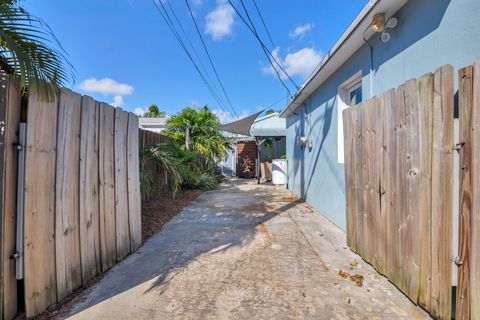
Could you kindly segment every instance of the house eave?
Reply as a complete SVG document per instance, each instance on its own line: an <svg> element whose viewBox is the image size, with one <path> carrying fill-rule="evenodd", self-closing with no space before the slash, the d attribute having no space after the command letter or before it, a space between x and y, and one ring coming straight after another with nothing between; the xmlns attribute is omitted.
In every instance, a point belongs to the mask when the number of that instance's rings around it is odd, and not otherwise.
<svg viewBox="0 0 480 320"><path fill-rule="evenodd" d="M351 24L310 75L288 104L284 110L280 113L280 117L286 118L293 114L305 101L309 97L339 68L359 49L365 44L364 39L370 39L375 33L369 28L374 15L380 13L384 13L387 19L394 15L409 0L370 0Z"/></svg>

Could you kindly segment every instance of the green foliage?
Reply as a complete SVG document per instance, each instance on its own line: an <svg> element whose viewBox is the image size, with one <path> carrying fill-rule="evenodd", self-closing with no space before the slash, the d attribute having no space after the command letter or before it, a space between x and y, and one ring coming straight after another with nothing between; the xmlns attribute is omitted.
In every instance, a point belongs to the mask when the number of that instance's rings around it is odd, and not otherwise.
<svg viewBox="0 0 480 320"><path fill-rule="evenodd" d="M0 1L0 67L8 73L13 74L19 77L21 89L25 94L29 89L38 92L40 98L51 100L58 96L61 88L70 80L74 81L74 69L67 59L66 53L51 29L44 21L30 14L24 9L18 5L18 1L11 0L9 1Z"/></svg>
<svg viewBox="0 0 480 320"><path fill-rule="evenodd" d="M169 119L165 133L179 143L183 144L183 149L196 151L199 155L204 165L208 165L211 162L225 158L227 151L227 146L230 140L222 135L219 129L220 123L216 115L205 106L197 110L197 109L189 107L185 108Z"/></svg>
<svg viewBox="0 0 480 320"><path fill-rule="evenodd" d="M275 113L279 112L277 111L272 108L271 108L265 112L265 116L267 116L274 113Z"/></svg>
<svg viewBox="0 0 480 320"><path fill-rule="evenodd" d="M140 168L140 188L143 198L150 198L153 196L154 192L154 181L151 173L148 171L142 168L141 170Z"/></svg>
<svg viewBox="0 0 480 320"><path fill-rule="evenodd" d="M166 117L166 113L162 111L161 112L156 104L153 104L148 107L148 111L145 113L143 117L148 118L162 118Z"/></svg>

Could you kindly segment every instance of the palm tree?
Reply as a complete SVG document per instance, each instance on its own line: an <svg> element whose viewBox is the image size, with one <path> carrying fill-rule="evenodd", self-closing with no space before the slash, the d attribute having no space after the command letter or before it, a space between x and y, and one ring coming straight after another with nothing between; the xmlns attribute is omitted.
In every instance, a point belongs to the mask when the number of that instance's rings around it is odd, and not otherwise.
<svg viewBox="0 0 480 320"><path fill-rule="evenodd" d="M227 153L227 146L229 139L223 136L219 130L220 124L217 116L206 106L198 110L190 107L185 108L170 119L167 124L167 129L165 133L174 139L183 143L185 150L192 150L198 152L207 163L211 160L224 158Z"/></svg>
<svg viewBox="0 0 480 320"><path fill-rule="evenodd" d="M166 113L162 111L161 112L156 104L153 104L148 107L148 110L144 115L145 118L162 118L166 117Z"/></svg>
<svg viewBox="0 0 480 320"><path fill-rule="evenodd" d="M8 73L19 77L22 91L26 93L29 89L37 91L40 97L50 100L58 96L60 88L70 81L74 82L74 67L68 62L66 53L48 25L40 19L30 14L23 8L18 5L18 0L2 0L0 4L0 68Z"/></svg>

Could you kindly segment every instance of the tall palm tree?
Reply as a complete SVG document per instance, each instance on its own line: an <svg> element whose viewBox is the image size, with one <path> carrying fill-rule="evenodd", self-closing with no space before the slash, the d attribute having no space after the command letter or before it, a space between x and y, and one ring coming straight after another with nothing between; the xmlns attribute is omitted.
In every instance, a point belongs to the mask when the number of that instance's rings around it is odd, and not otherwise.
<svg viewBox="0 0 480 320"><path fill-rule="evenodd" d="M29 89L37 91L40 97L50 100L58 96L60 88L70 80L74 81L74 67L68 62L66 53L51 29L44 21L28 13L25 9L18 5L17 0L2 0L0 4L0 67L6 72L19 77L21 89L25 94Z"/></svg>
<svg viewBox="0 0 480 320"><path fill-rule="evenodd" d="M229 139L223 136L219 129L220 123L216 115L206 106L198 110L190 107L185 108L169 119L165 133L174 139L183 143L186 150L192 150L198 152L207 162L214 159L221 159L225 157L227 153L227 146Z"/></svg>
<svg viewBox="0 0 480 320"><path fill-rule="evenodd" d="M145 118L162 118L166 117L166 113L162 111L161 112L156 104L153 104L148 107L148 110L144 115Z"/></svg>

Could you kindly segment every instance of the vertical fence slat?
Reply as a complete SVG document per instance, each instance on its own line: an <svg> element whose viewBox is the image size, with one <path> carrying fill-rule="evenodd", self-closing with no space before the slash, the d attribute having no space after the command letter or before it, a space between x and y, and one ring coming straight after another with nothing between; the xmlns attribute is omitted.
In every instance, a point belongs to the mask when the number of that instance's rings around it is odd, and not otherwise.
<svg viewBox="0 0 480 320"><path fill-rule="evenodd" d="M460 133L459 139L465 143L460 152L460 163L461 167L460 180L459 232L459 258L463 262L459 269L458 275L456 305L456 319L470 319L470 272L471 268L470 263L471 253L470 255L472 235L471 234L472 221L473 181L473 159L471 134L474 126L473 119L473 66L469 66L460 70L458 79L459 87L458 91L459 111Z"/></svg>
<svg viewBox="0 0 480 320"><path fill-rule="evenodd" d="M394 108L395 102L396 92L393 88L382 95L382 107L384 110L383 119L384 145L385 153L384 151L383 185L385 189L384 196L383 207L385 211L385 218L383 226L385 229L385 266L384 270L386 275L392 280L396 272L396 253L395 249L396 245L395 230L396 230L395 221L395 199L396 163L395 134Z"/></svg>
<svg viewBox="0 0 480 320"><path fill-rule="evenodd" d="M381 96L374 99L374 113L375 151L374 155L375 159L375 178L374 180L375 184L374 188L375 208L375 228L377 232L376 236L374 236L375 244L375 254L374 263L378 266L378 270L383 274L385 274L385 243L386 231L384 227L385 215L385 210L383 202L385 191L383 184L384 184L384 172L382 168L385 149L384 146L384 137L383 122L385 110L382 105L382 100Z"/></svg>
<svg viewBox="0 0 480 320"><path fill-rule="evenodd" d="M363 239L363 255L366 260L370 262L370 242L369 233L370 227L368 223L370 211L369 192L369 172L368 163L370 147L370 137L369 132L370 128L369 121L369 101L364 103L361 114L362 116L362 166L362 185L363 197L362 201L363 205L362 216L362 231L361 235Z"/></svg>
<svg viewBox="0 0 480 320"><path fill-rule="evenodd" d="M451 221L453 174L453 157L452 153L453 139L453 66L443 66L436 71L434 77L434 94L432 160L432 234L432 260L431 311L433 315L443 319L450 319L451 309Z"/></svg>
<svg viewBox="0 0 480 320"><path fill-rule="evenodd" d="M344 133L345 163L346 198L347 229L347 245L355 251L356 249L355 239L356 235L355 228L355 214L354 210L355 200L354 180L355 174L354 167L355 161L354 146L353 121L353 115L352 108L344 110L342 113Z"/></svg>
<svg viewBox="0 0 480 320"><path fill-rule="evenodd" d="M99 198L100 236L101 254L102 270L104 271L113 266L116 261L116 238L115 215L115 168L114 145L114 135L115 109L107 104L101 103L99 113L100 113L99 132Z"/></svg>
<svg viewBox="0 0 480 320"><path fill-rule="evenodd" d="M13 319L17 313L17 285L15 277L15 260L9 259L16 249L16 240L15 236L16 220L17 160L18 158L14 143L18 141L18 130L20 119L21 102L19 84L18 80L12 77L2 73L2 91L2 104L0 108L5 114L1 117L5 119L3 131L3 151L2 156L4 160L3 171L3 205L4 219L0 235L3 235L3 247L2 264L0 267L3 273L3 288L0 287L0 298L0 308L3 312L3 319ZM2 311L0 311L0 318L2 315Z"/></svg>
<svg viewBox="0 0 480 320"><path fill-rule="evenodd" d="M430 288L431 270L431 230L430 226L431 222L431 181L432 127L433 97L433 74L430 73L423 76L418 80L419 104L420 166L419 199L419 232L420 236L419 241L419 256L420 260L419 283L419 292L418 303L429 311L430 307L430 298L431 292Z"/></svg>
<svg viewBox="0 0 480 320"><path fill-rule="evenodd" d="M80 261L79 206L79 147L81 100L81 96L69 90L63 90L60 99L58 115L57 148L55 207L55 244L57 288L58 300L62 299L82 284L82 279Z"/></svg>
<svg viewBox="0 0 480 320"><path fill-rule="evenodd" d="M406 265L407 272L404 277L406 293L412 301L418 301L420 255L419 244L420 239L419 230L419 224L420 220L419 211L420 207L419 200L420 168L420 141L419 132L420 126L419 119L418 92L417 81L415 79L407 81L405 89L406 135L406 169L405 173L406 181L406 218L405 222L406 230L404 234L405 246L404 260Z"/></svg>
<svg viewBox="0 0 480 320"><path fill-rule="evenodd" d="M406 189L405 180L400 177L405 177L406 167L406 134L405 111L404 94L405 96L405 85L401 85L396 92L394 111L395 149L396 150L395 159L396 164L395 169L396 178L395 189L395 201L394 228L391 229L394 233L394 245L391 249L396 253L395 264L396 268L392 280L395 285L405 292L404 279L406 271L406 266L403 260L403 255L405 250L404 235L406 232L406 198L405 193Z"/></svg>
<svg viewBox="0 0 480 320"><path fill-rule="evenodd" d="M26 313L27 317L43 312L47 307L56 302L55 250L55 228L54 224L55 194L55 177L57 118L58 106L57 101L51 102L40 101L36 93L31 91L29 100L26 159L25 178L25 261L25 280L24 278Z"/></svg>
<svg viewBox="0 0 480 320"><path fill-rule="evenodd" d="M128 203L129 225L130 232L131 250L133 251L137 250L140 245L142 240L141 233L141 197L140 190L139 151L138 130L139 124L138 117L132 113L128 113L127 147L127 154L128 186Z"/></svg>
<svg viewBox="0 0 480 320"><path fill-rule="evenodd" d="M480 185L479 181L480 165L480 60L476 60L473 69L473 88L472 111L472 123L473 129L471 140L472 156L473 198L471 223L470 277L470 314L472 320L476 320L480 319Z"/></svg>
<svg viewBox="0 0 480 320"><path fill-rule="evenodd" d="M120 108L115 108L115 139L114 143L115 149L115 199L116 223L117 260L120 260L126 257L130 251L129 219L128 216L128 196L124 196L128 193L127 184L127 153L126 149L127 143L127 138L128 114Z"/></svg>
<svg viewBox="0 0 480 320"><path fill-rule="evenodd" d="M364 209L363 192L363 178L364 180L363 171L363 149L364 145L363 140L363 108L354 108L355 122L355 129L354 127L355 135L354 137L355 141L356 158L355 169L356 198L357 202L355 210L356 234L357 253L362 255L364 251L364 242L363 238L364 236L363 213Z"/></svg>
<svg viewBox="0 0 480 320"><path fill-rule="evenodd" d="M82 275L84 283L98 274L101 270L100 263L99 215L98 188L98 119L97 104L91 97L85 96L82 99L81 125L80 146L80 241L81 253Z"/></svg>
<svg viewBox="0 0 480 320"><path fill-rule="evenodd" d="M366 107L367 113L366 118L368 122L367 135L368 139L367 150L367 164L366 162L368 180L367 185L367 224L368 232L366 233L368 238L368 254L369 262L373 264L375 260L376 248L376 234L374 234L376 223L376 218L377 204L379 204L379 199L377 193L376 194L378 181L375 180L376 166L375 149L376 143L375 120L375 99L373 99L368 102Z"/></svg>

